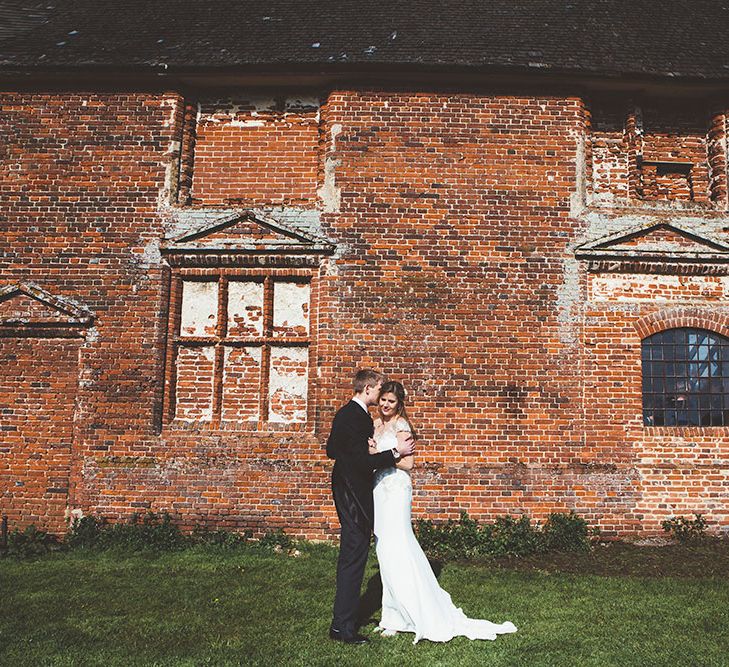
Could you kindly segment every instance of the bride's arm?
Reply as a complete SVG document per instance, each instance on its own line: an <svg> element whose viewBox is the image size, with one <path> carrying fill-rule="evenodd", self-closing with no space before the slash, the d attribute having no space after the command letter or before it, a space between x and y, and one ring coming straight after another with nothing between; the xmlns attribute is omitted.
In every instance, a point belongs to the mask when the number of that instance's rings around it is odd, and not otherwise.
<svg viewBox="0 0 729 667"><path fill-rule="evenodd" d="M396 462L395 466L400 469L408 471L412 470L414 467L414 455L410 455L408 456L402 457Z"/></svg>
<svg viewBox="0 0 729 667"><path fill-rule="evenodd" d="M395 466L400 469L409 471L413 469L414 465L414 455L411 455L402 457L396 461ZM411 437L411 432L408 430L400 430L396 433L399 442L401 442Z"/></svg>

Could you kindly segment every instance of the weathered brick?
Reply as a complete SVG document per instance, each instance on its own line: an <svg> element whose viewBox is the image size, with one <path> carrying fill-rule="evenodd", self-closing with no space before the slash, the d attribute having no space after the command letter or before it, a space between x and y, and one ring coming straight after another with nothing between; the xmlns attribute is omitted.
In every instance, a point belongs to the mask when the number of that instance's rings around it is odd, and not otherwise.
<svg viewBox="0 0 729 667"><path fill-rule="evenodd" d="M60 533L65 513L94 512L116 519L144 509L170 512L188 527L198 524L262 531L276 525L312 539L333 536L337 527L323 446L334 411L349 397L349 379L356 368L373 365L408 387L411 415L420 436L415 478L414 516L453 519L463 510L480 519L523 513L542 519L553 511L575 510L609 534L655 533L666 516L702 511L714 526L727 527L729 433L725 427L667 429L642 426L640 340L664 328L692 326L728 334L727 277L719 270L684 274L655 260L619 270L575 259L575 246L628 225L615 211L630 206L635 218L678 204L709 225L726 209L723 106L681 103L666 116L644 103L642 155L691 161L692 193L679 182L656 180L649 197L638 173L635 101L617 96L609 103L570 96L346 90L264 103L261 94L234 90L219 98L137 93L7 93L2 96L4 246L2 284L32 280L52 294L82 303L95 315L93 325L76 338L8 322L20 311L35 319L53 316L51 307L26 296L0 302L3 364L0 463L1 508L15 528L32 522ZM321 233L338 247L317 266L169 267L159 251L179 209L281 207L320 210ZM690 250L693 239L658 229L650 242ZM249 225L248 239L261 241L271 232ZM645 241L635 236L620 245L626 252Z"/></svg>

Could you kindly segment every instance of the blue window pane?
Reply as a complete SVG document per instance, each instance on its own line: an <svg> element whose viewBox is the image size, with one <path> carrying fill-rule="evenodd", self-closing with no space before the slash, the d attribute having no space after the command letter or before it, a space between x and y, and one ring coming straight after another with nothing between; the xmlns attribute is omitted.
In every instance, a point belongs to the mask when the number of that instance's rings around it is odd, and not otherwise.
<svg viewBox="0 0 729 667"><path fill-rule="evenodd" d="M642 359L643 414L644 424L672 426L689 425L712 426L729 424L729 338L705 330L683 328L661 331L647 338L642 343L641 355Z"/></svg>

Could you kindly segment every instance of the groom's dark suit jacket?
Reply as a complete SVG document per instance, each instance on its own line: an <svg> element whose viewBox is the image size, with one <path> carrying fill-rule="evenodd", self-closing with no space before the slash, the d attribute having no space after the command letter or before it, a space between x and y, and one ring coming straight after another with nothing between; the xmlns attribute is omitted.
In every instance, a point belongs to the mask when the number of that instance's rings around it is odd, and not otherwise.
<svg viewBox="0 0 729 667"><path fill-rule="evenodd" d="M358 526L369 533L374 524L373 492L373 470L394 465L395 459L391 451L370 455L368 449L368 439L375 433L372 420L362 407L354 401L350 401L336 413L327 443L327 456L335 460L332 481L333 486L338 488L346 499L345 507L338 507L338 511L346 511Z"/></svg>

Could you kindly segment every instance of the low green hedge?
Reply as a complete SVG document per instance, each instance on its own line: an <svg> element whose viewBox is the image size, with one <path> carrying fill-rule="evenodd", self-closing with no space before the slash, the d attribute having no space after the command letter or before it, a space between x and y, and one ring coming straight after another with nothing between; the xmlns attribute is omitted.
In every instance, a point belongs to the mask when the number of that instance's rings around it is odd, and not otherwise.
<svg viewBox="0 0 729 667"><path fill-rule="evenodd" d="M543 526L532 522L525 516L514 518L510 516L499 517L492 523L479 523L464 512L459 519L438 523L428 520L417 520L416 533L423 550L432 558L441 560L460 559L475 559L502 556L526 556L549 551L570 551L577 552L589 550L591 532L586 521L573 512L551 514Z"/></svg>

